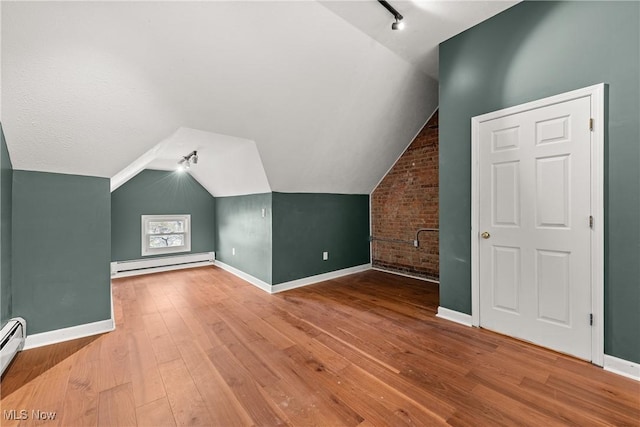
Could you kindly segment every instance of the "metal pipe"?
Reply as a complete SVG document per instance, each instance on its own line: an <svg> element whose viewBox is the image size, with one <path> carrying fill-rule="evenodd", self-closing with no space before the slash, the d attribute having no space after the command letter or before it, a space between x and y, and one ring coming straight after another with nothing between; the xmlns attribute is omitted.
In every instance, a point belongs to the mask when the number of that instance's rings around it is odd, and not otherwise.
<svg viewBox="0 0 640 427"><path fill-rule="evenodd" d="M383 238L371 236L371 241L379 241L395 243L412 244L412 242L411 241L396 239Z"/></svg>
<svg viewBox="0 0 640 427"><path fill-rule="evenodd" d="M414 247L419 248L419 240L418 240L420 232L439 232L439 228L421 228L417 230L415 240L412 241L414 242L399 239L395 239L383 238L372 236L370 238L371 241L381 241L395 243L409 244L413 244Z"/></svg>
<svg viewBox="0 0 640 427"><path fill-rule="evenodd" d="M419 234L422 232L427 232L425 231L434 232L439 232L439 229L437 228L421 228L417 230L415 239L413 243L414 245L414 247L418 248L419 246Z"/></svg>

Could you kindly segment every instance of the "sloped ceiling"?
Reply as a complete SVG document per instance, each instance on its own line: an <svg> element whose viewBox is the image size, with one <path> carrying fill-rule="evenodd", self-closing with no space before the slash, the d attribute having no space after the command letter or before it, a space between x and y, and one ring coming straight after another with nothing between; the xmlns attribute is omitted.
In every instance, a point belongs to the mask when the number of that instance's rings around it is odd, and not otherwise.
<svg viewBox="0 0 640 427"><path fill-rule="evenodd" d="M425 0L406 1L400 0L389 1L404 18L406 25L402 31L388 31L393 20L389 13L383 7L372 7L371 2L366 0L347 1L321 0L323 5L413 65L432 78L438 79L438 44L512 6L520 1L504 0L483 1L479 0L447 0L443 1Z"/></svg>
<svg viewBox="0 0 640 427"><path fill-rule="evenodd" d="M169 170L174 170L178 171L176 159L182 159L187 155L196 151L199 161L191 166L188 172L198 181L213 195L220 197L247 194L269 193L271 189L256 146L254 141L187 128L180 128L172 135L157 145L130 164L124 169L111 178L111 191L115 190L144 169Z"/></svg>
<svg viewBox="0 0 640 427"><path fill-rule="evenodd" d="M201 183L215 195L247 194L266 183L275 192L369 193L420 129L437 105L437 84L432 65L423 65L419 56L432 54L433 46L411 52L382 39L398 34L390 30L391 16L378 17L384 10L375 2L341 6L310 1L288 2L2 2L2 101L1 118L14 168L112 178L132 170L131 165L165 141L178 137L185 148L184 135L230 136L228 141L252 141L266 174L259 185L237 185L238 177L221 171L206 173L206 169L220 167L204 158L198 165ZM252 176L253 163L236 163L238 156L227 158L227 166L244 176ZM352 12L362 10L361 19Z"/></svg>

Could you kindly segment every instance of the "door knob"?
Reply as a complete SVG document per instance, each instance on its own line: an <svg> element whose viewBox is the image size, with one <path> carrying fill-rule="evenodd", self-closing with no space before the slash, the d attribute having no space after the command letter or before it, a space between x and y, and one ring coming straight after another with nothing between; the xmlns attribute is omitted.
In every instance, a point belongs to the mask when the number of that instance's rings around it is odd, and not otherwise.
<svg viewBox="0 0 640 427"><path fill-rule="evenodd" d="M485 231L486 232L481 233L481 237L484 239L489 239L490 237L490 233L489 233Z"/></svg>

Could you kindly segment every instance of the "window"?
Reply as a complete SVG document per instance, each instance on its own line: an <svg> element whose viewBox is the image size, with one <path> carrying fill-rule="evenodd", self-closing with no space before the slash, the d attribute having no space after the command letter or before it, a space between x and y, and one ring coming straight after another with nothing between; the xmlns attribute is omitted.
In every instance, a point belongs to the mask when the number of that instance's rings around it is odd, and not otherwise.
<svg viewBox="0 0 640 427"><path fill-rule="evenodd" d="M191 251L190 215L142 215L142 256L186 252Z"/></svg>

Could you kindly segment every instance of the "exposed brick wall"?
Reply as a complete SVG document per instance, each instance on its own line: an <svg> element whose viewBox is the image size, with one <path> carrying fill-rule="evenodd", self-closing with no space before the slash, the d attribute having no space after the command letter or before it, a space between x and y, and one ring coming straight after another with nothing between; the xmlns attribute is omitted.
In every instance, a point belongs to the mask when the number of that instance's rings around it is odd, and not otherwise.
<svg viewBox="0 0 640 427"><path fill-rule="evenodd" d="M432 279L439 279L438 232L421 232L419 238L420 245L417 249L413 244L417 230L421 228L438 228L438 112L436 112L374 191L371 199L372 206L373 266L385 269Z"/></svg>

